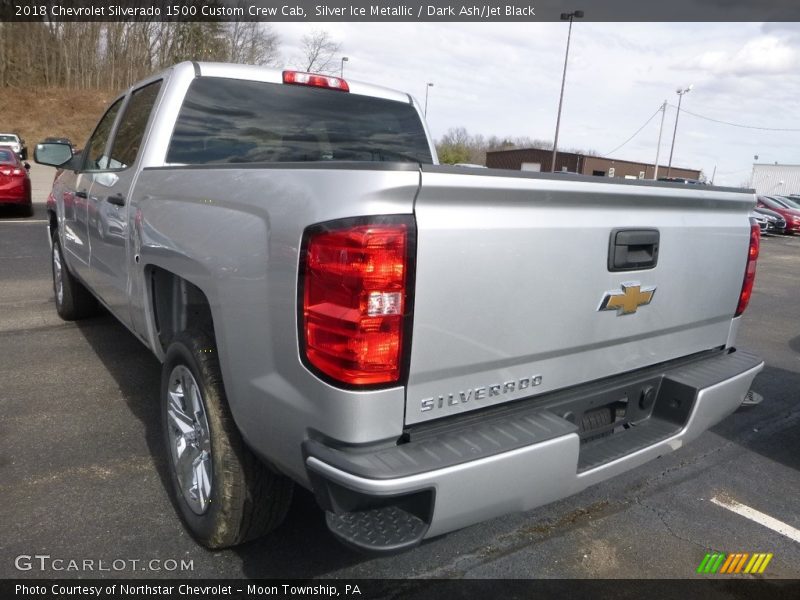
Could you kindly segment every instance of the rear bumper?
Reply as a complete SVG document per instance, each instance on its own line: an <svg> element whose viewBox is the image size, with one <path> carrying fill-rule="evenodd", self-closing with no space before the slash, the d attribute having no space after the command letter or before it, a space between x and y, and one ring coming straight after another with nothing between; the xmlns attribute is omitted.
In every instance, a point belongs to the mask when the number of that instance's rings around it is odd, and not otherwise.
<svg viewBox="0 0 800 600"><path fill-rule="evenodd" d="M396 507L413 512L421 524L416 530L417 540L407 540L405 546L393 543L389 551L412 546L421 540L511 512L524 511L555 501L679 448L736 410L764 364L757 356L741 351L719 353L658 372L651 369L636 376L625 376L595 384L596 392L588 393L583 388L550 400L539 401L533 406L488 418L471 419L456 429L446 428L413 442L376 450L335 449L315 441L305 442L306 465L320 504L328 511L328 523L335 535L358 538L342 540L365 549L383 550L369 545L370 532L358 532L358 519L353 517L376 507ZM656 385L657 394L644 417L612 434L582 443L577 426L563 418L575 406L594 406L620 394L633 395ZM336 522L344 517L348 518L349 535ZM374 515L362 523L375 523ZM635 395L632 402L645 402Z"/></svg>
<svg viewBox="0 0 800 600"><path fill-rule="evenodd" d="M25 194L19 195L13 194L15 195L9 194L7 195L0 193L0 204L3 205L13 204L14 205L30 205L32 202L30 196Z"/></svg>
<svg viewBox="0 0 800 600"><path fill-rule="evenodd" d="M0 207L31 207L33 202L26 200L4 200L0 199Z"/></svg>
<svg viewBox="0 0 800 600"><path fill-rule="evenodd" d="M31 204L31 193L30 184L21 184L23 185L5 186L0 189L0 204L4 204L27 205Z"/></svg>

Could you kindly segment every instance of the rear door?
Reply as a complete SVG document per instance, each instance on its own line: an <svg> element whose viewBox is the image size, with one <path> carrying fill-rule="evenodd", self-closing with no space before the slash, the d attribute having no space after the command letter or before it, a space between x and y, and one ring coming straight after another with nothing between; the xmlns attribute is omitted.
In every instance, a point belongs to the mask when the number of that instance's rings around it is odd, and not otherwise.
<svg viewBox="0 0 800 600"><path fill-rule="evenodd" d="M750 233L748 214L755 200L752 194L687 187L578 181L557 176L502 173L493 170L470 175L439 167L423 167L421 190L415 205L418 235L414 317L406 421L415 423L544 393L726 345L743 280ZM609 265L610 246L622 246L621 253L646 255L655 239L659 247L655 264L619 270Z"/></svg>

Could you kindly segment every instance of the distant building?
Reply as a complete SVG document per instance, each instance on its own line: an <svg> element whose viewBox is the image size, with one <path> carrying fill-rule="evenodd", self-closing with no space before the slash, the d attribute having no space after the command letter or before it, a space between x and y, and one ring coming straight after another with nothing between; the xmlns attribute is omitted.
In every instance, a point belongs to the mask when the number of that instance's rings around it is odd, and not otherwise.
<svg viewBox="0 0 800 600"><path fill-rule="evenodd" d="M800 165L772 164L754 164L752 173L751 186L759 195L779 195L800 194Z"/></svg>
<svg viewBox="0 0 800 600"><path fill-rule="evenodd" d="M580 174L607 177L647 179L653 179L654 164L620 160L558 151L556 161L556 171L564 170ZM552 150L529 148L486 152L486 166L490 168L550 172L552 163ZM691 179L700 179L700 170L673 167L671 167L670 177L681 177ZM667 177L667 165L659 165L658 177Z"/></svg>

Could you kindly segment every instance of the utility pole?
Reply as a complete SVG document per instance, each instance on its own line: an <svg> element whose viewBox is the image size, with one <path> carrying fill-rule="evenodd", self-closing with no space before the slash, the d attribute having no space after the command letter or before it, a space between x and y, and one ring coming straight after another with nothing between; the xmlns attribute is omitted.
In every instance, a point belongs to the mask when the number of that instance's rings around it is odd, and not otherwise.
<svg viewBox="0 0 800 600"><path fill-rule="evenodd" d="M560 19L569 21L568 37L567 41L561 87L558 109L556 127L553 145L551 172L556 172L556 163L558 140L564 91L567 68L572 25L574 18L584 18L584 11L575 11L570 13L561 13Z"/></svg>
<svg viewBox="0 0 800 600"><path fill-rule="evenodd" d="M653 181L658 179L659 157L664 123L667 103L667 100L665 99L661 107L662 115L658 138L657 149L654 167Z"/></svg>
<svg viewBox="0 0 800 600"><path fill-rule="evenodd" d="M435 84L429 82L426 85L425 103L424 108L424 116L427 117L428 100L428 96L429 88L433 87L434 85Z"/></svg>
<svg viewBox="0 0 800 600"><path fill-rule="evenodd" d="M678 94L679 98L674 128L669 160L668 166L667 177L670 177L673 154L678 123L680 112L681 103L683 95L690 92L694 86L690 84L687 88L683 89L677 89L676 92Z"/></svg>

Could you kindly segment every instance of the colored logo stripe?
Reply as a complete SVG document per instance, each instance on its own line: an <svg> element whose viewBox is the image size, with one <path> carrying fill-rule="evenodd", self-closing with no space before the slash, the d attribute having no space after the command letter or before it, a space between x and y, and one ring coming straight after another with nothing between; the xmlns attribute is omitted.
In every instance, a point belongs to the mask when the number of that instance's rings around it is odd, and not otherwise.
<svg viewBox="0 0 800 600"><path fill-rule="evenodd" d="M706 574L737 574L741 573L750 574L763 574L767 566L773 557L773 553L734 553L730 554L720 553L707 553L698 567L696 572Z"/></svg>
<svg viewBox="0 0 800 600"><path fill-rule="evenodd" d="M727 558L722 567L719 573L725 573L729 572L730 567L735 561L738 555L734 554L730 554Z"/></svg>
<svg viewBox="0 0 800 600"><path fill-rule="evenodd" d="M762 553L758 554L754 554L744 571L744 573L763 573L767 565L774 555L771 553Z"/></svg>
<svg viewBox="0 0 800 600"><path fill-rule="evenodd" d="M697 570L698 573L716 573L726 557L725 553L715 553L711 554L706 554L703 560Z"/></svg>
<svg viewBox="0 0 800 600"><path fill-rule="evenodd" d="M726 569L722 569L721 573L726 573L731 574L740 572L746 560L748 559L749 555L748 553L736 553L731 555L732 559Z"/></svg>
<svg viewBox="0 0 800 600"><path fill-rule="evenodd" d="M696 573L704 573L706 572L706 568L710 560L711 554L707 553L704 558L701 562L697 569Z"/></svg>

